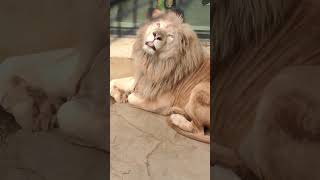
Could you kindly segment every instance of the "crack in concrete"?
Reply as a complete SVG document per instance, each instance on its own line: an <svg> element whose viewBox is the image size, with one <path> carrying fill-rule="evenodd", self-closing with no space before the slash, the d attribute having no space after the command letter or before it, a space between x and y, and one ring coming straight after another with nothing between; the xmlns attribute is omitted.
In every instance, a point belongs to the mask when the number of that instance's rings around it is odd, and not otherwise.
<svg viewBox="0 0 320 180"><path fill-rule="evenodd" d="M156 137L152 134L148 132L147 132L140 128L135 125L129 121L122 115L120 114L116 111L115 110L115 114L123 118L127 124L139 131L155 139L159 141L160 141L162 140Z"/></svg>
<svg viewBox="0 0 320 180"><path fill-rule="evenodd" d="M146 160L145 165L146 163L146 168L148 176L151 176L150 169L150 163L149 159L152 154L157 150L162 143L161 141L159 142L155 145L155 146L146 156Z"/></svg>
<svg viewBox="0 0 320 180"><path fill-rule="evenodd" d="M116 173L111 170L111 174L119 178L123 179L123 176ZM113 169L112 166L111 169ZM115 170L115 171L119 172L116 170Z"/></svg>
<svg viewBox="0 0 320 180"><path fill-rule="evenodd" d="M112 174L122 179L125 178L123 177L131 173L131 170L129 169L126 171L118 170L112 167L110 167L111 171L111 175ZM116 173L114 172L112 171L116 171Z"/></svg>
<svg viewBox="0 0 320 180"><path fill-rule="evenodd" d="M190 147L188 145L184 145L175 143L172 141L167 137L164 139L160 139L156 137L152 134L143 130L127 120L126 117L125 117L116 110L111 111L116 114L116 115L121 117L125 120L127 124L141 132L159 141L161 141L165 140L172 144L176 146L186 147ZM177 138L175 137L180 136L184 138L185 137L179 134L180 133L175 133L174 138Z"/></svg>

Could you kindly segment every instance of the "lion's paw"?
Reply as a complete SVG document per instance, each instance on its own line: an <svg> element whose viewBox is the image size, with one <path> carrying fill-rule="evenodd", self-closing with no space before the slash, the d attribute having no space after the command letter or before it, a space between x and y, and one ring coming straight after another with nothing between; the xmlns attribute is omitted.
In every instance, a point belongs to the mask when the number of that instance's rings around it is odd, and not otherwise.
<svg viewBox="0 0 320 180"><path fill-rule="evenodd" d="M116 102L119 103L127 103L128 101L128 97L129 93L125 92L125 91L120 89L115 85L113 81L111 81L110 84L110 93L111 97L113 97Z"/></svg>
<svg viewBox="0 0 320 180"><path fill-rule="evenodd" d="M170 119L172 123L173 124L179 127L183 124L185 123L186 119L184 118L185 117L179 114L171 114L170 117Z"/></svg>
<svg viewBox="0 0 320 180"><path fill-rule="evenodd" d="M191 122L186 119L183 115L177 114L171 114L170 116L170 120L173 125L180 128L181 129L185 131L192 132L193 130L193 126Z"/></svg>
<svg viewBox="0 0 320 180"><path fill-rule="evenodd" d="M135 104L139 101L138 100L137 96L133 93L129 95L128 98L128 102L131 104Z"/></svg>

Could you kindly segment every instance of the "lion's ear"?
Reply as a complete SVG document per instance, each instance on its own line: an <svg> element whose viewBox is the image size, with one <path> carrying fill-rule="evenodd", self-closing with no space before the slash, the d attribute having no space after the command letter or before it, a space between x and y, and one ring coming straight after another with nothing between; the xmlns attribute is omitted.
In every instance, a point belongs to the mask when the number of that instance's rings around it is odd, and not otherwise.
<svg viewBox="0 0 320 180"><path fill-rule="evenodd" d="M184 31L183 35L182 42L183 43L187 46L188 46L192 45L190 44L193 43L194 40L197 39L197 35L195 33L192 29L192 27L188 24L182 24L183 31Z"/></svg>
<svg viewBox="0 0 320 180"><path fill-rule="evenodd" d="M184 20L182 14L179 14L179 12L171 10L170 10L168 11L167 12L167 17L169 17L178 23L183 23Z"/></svg>
<svg viewBox="0 0 320 180"><path fill-rule="evenodd" d="M162 11L158 9L154 9L152 13L152 18L155 18L163 14L165 13L163 12Z"/></svg>

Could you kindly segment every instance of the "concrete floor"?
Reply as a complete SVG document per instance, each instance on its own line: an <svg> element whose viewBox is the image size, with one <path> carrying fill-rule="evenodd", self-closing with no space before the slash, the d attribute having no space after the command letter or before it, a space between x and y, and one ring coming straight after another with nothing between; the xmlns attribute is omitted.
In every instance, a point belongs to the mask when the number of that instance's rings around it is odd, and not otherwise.
<svg viewBox="0 0 320 180"><path fill-rule="evenodd" d="M184 137L178 134L167 125L166 117L134 108L127 104L111 104L111 110L110 126L111 134L111 165L111 180L170 180L210 180L210 146ZM110 49L111 59L111 79L126 77L133 74L132 61L130 58L131 52L127 50L132 48L133 39L129 38L114 39Z"/></svg>
<svg viewBox="0 0 320 180"><path fill-rule="evenodd" d="M110 113L111 113L110 124L111 135L110 139L111 159L111 180L209 180L210 178L214 180L241 180L229 170L216 166L210 169L210 146L184 137L178 134L167 125L166 121L166 117L134 108L127 104L120 104L111 102ZM126 77L133 74L131 54L131 50L134 38L122 38L118 39L114 38L112 41L110 51L111 56L110 67L110 79ZM209 51L210 47L208 41L204 41L202 45Z"/></svg>
<svg viewBox="0 0 320 180"><path fill-rule="evenodd" d="M169 127L166 122L165 117L134 108L126 104L113 104L111 107L111 142L110 146L111 150L111 179L114 180L162 180L192 180L196 179L203 180L210 180L210 169L209 165L210 153L210 149L209 145L197 142L186 138L178 134Z"/></svg>

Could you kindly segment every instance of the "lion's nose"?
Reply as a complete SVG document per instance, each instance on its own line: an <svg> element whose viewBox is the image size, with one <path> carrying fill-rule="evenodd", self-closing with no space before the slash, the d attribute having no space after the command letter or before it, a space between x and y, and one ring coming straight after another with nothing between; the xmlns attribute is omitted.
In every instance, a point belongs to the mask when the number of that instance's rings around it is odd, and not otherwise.
<svg viewBox="0 0 320 180"><path fill-rule="evenodd" d="M154 40L157 40L162 41L162 38L160 33L153 33Z"/></svg>
<svg viewBox="0 0 320 180"><path fill-rule="evenodd" d="M161 34L158 32L154 32L152 33L153 35L155 40L157 40L161 41L162 39Z"/></svg>

